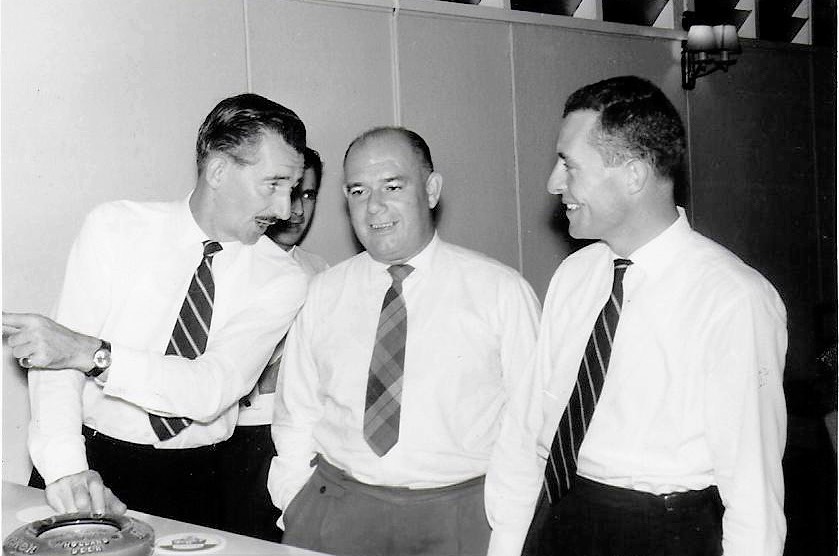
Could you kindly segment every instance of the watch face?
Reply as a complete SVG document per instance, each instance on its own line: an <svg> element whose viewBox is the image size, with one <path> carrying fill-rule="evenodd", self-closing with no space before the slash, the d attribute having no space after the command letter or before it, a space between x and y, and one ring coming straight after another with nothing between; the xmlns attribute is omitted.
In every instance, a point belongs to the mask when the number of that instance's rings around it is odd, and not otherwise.
<svg viewBox="0 0 839 556"><path fill-rule="evenodd" d="M111 362L111 354L109 350L105 349L100 349L95 352L94 357L94 365L98 368L106 368L110 366Z"/></svg>

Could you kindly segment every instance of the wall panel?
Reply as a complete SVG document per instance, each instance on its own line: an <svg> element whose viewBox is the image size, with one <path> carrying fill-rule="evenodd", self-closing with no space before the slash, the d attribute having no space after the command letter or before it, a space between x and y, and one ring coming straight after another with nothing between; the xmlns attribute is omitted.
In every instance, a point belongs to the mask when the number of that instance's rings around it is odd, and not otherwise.
<svg viewBox="0 0 839 556"><path fill-rule="evenodd" d="M513 110L508 24L489 21L479 21L403 12L398 19L399 91L403 124L421 134L430 145L436 168L444 177L443 195L438 215L441 236L455 243L483 252L515 268L519 268L518 218L514 164Z"/></svg>
<svg viewBox="0 0 839 556"><path fill-rule="evenodd" d="M357 250L347 216L344 197L341 190L343 154L349 142L362 131L372 126L394 124L390 39L391 10L369 8L365 9L273 0L248 0L248 19L253 90L286 105L296 111L307 125L310 145L320 152L325 162L325 170L315 218L310 232L303 245L327 258L333 264L355 254Z"/></svg>
<svg viewBox="0 0 839 556"><path fill-rule="evenodd" d="M69 248L85 214L97 203L115 199L170 199L186 195L195 181L194 146L197 128L217 100L246 88L243 11L241 0L202 1L132 0L113 2L105 0L16 0L2 3L2 169L3 309L13 311L49 312L58 293ZM3 427L4 477L19 480L28 478L28 462L24 446L24 430L28 415L24 375L4 356L3 389L4 414Z"/></svg>
<svg viewBox="0 0 839 556"><path fill-rule="evenodd" d="M787 375L807 374L812 348L813 307L819 298L817 235L818 225L815 188L813 135L809 75L809 54L804 51L787 51L747 48L736 65L728 74L717 74L701 79L690 99L693 122L690 135L693 167L692 190L695 224L698 230L723 244L764 274L776 287L787 305L790 340Z"/></svg>

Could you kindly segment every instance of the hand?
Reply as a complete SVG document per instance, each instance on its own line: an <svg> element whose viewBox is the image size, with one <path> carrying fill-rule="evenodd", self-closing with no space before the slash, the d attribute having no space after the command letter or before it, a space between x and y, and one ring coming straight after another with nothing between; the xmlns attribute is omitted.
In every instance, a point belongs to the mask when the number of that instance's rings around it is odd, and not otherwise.
<svg viewBox="0 0 839 556"><path fill-rule="evenodd" d="M73 368L85 373L91 368L93 355L100 345L99 339L81 334L67 328L46 317L36 314L12 313L2 312L3 334L12 350L13 355L21 361L21 365L27 368L34 367L45 369L62 369Z"/></svg>
<svg viewBox="0 0 839 556"><path fill-rule="evenodd" d="M126 512L127 506L114 495L110 489L105 486L98 472L91 470L88 470L64 477L46 486L46 497L49 504L56 512L66 513L90 510L94 513L112 513L120 516Z"/></svg>

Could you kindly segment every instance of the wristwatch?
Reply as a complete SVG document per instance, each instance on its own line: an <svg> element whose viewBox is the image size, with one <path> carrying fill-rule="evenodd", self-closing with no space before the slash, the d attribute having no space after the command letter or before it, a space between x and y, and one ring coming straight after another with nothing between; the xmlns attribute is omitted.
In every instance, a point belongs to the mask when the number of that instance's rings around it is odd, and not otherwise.
<svg viewBox="0 0 839 556"><path fill-rule="evenodd" d="M101 340L100 347L95 352L93 356L93 362L94 366L84 374L88 377L96 377L100 375L110 367L111 363L111 345L109 341Z"/></svg>

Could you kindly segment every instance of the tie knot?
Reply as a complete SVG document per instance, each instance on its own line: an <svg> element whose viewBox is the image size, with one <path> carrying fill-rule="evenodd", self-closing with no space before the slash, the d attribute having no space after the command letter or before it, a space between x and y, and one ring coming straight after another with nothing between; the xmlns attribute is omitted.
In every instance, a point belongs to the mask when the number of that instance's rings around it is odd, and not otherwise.
<svg viewBox="0 0 839 556"><path fill-rule="evenodd" d="M614 260L614 268L616 272L621 271L625 271L629 266L633 264L632 260L618 258Z"/></svg>
<svg viewBox="0 0 839 556"><path fill-rule="evenodd" d="M223 249L221 245L215 241L207 240L203 242L204 248L204 258L211 257Z"/></svg>
<svg viewBox="0 0 839 556"><path fill-rule="evenodd" d="M398 265L394 265L390 266L387 270L391 275L394 282L400 283L415 269L411 265L403 264Z"/></svg>

